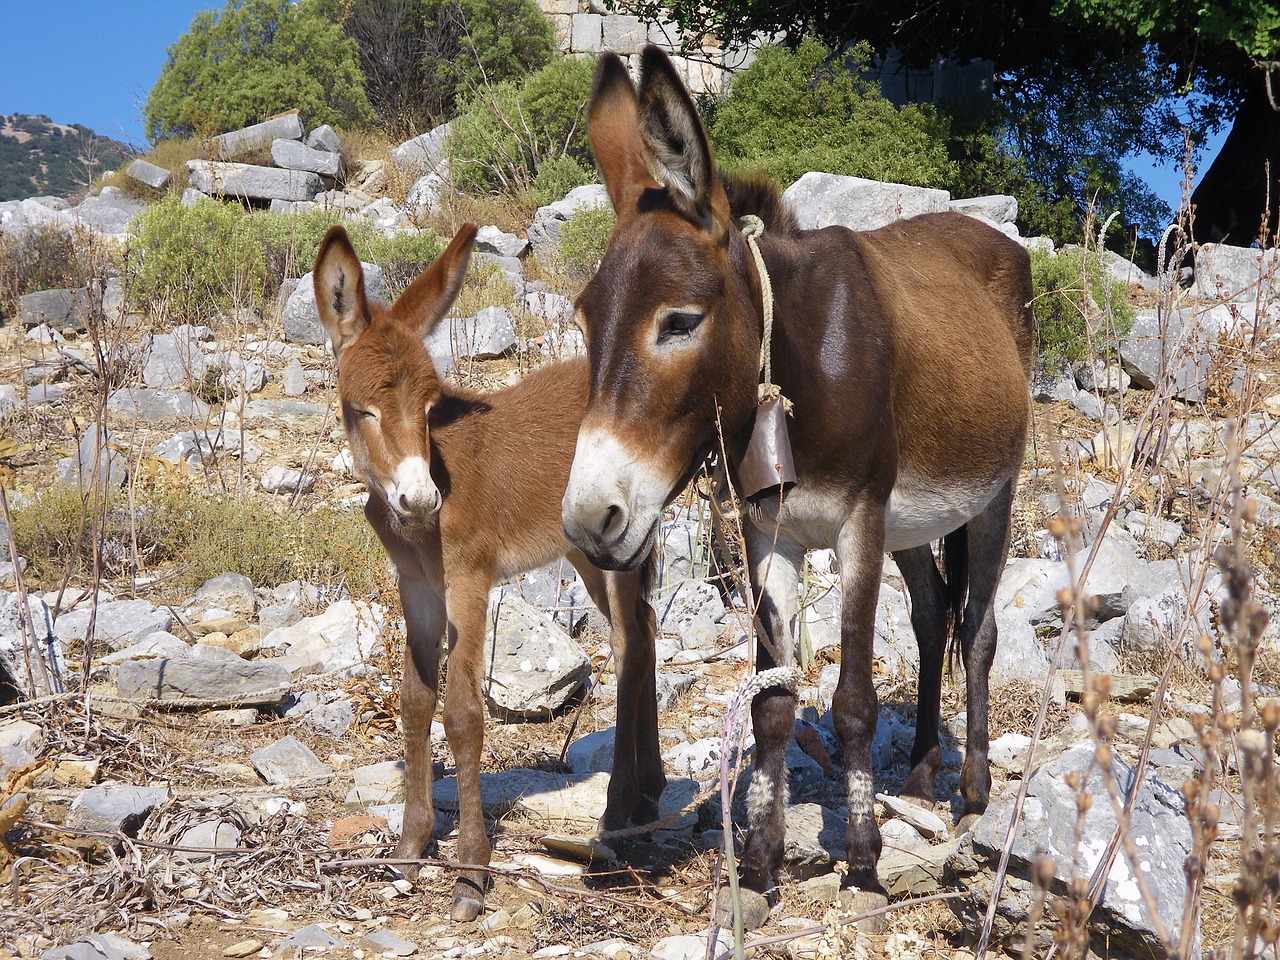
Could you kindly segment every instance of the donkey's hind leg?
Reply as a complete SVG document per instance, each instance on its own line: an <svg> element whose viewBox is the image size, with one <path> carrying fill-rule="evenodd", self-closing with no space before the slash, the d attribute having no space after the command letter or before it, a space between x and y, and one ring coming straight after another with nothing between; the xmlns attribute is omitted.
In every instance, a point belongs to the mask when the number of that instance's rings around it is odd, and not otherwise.
<svg viewBox="0 0 1280 960"><path fill-rule="evenodd" d="M445 628L444 602L438 591L424 582L412 579L401 572L399 589L406 622L406 646L401 694L401 714L405 745L405 783L406 799L403 829L395 853L395 859L419 859L433 846L434 814L432 802L432 762L429 732L437 703L440 650ZM418 867L410 865L401 870L410 877L416 875Z"/></svg>
<svg viewBox="0 0 1280 960"><path fill-rule="evenodd" d="M966 674L967 741L960 779L962 806L958 829L963 830L988 807L991 783L988 755L989 745L989 675L995 655L997 636L994 609L994 600L1008 553L1012 504L1016 482L1010 481L982 512L968 523L968 598L961 624L960 639Z"/></svg>
<svg viewBox="0 0 1280 960"><path fill-rule="evenodd" d="M911 755L911 770L901 789L902 795L933 802L935 776L942 762L939 740L941 680L945 657L947 616L947 589L928 544L894 552L893 556L904 578L911 598L911 621L918 645L920 657L915 738Z"/></svg>
<svg viewBox="0 0 1280 960"><path fill-rule="evenodd" d="M623 573L604 573L591 565L577 549L569 552L569 559L578 570L594 602L610 619L610 638L618 679L614 758L601 830L608 831L655 822L658 817L659 799L666 785L658 740L655 668L656 617L645 596L645 569Z"/></svg>

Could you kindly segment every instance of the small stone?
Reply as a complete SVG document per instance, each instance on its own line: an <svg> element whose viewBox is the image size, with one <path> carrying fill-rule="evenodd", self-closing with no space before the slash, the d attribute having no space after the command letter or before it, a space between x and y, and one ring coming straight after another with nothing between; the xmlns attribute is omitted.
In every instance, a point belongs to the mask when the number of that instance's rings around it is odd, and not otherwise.
<svg viewBox="0 0 1280 960"><path fill-rule="evenodd" d="M388 930L380 930L365 936L358 943L358 947L373 951L383 957L399 957L410 956L417 952L418 944L403 939ZM356 911L358 920L360 911Z"/></svg>
<svg viewBox="0 0 1280 960"><path fill-rule="evenodd" d="M326 780L332 777L332 771L316 757L314 753L291 734L250 754L250 760L267 782L277 785L282 785L312 780Z"/></svg>
<svg viewBox="0 0 1280 960"><path fill-rule="evenodd" d="M876 798L900 818L910 824L926 838L931 839L946 837L949 832L946 823L936 814L916 804L899 797L886 794L876 794Z"/></svg>
<svg viewBox="0 0 1280 960"><path fill-rule="evenodd" d="M302 954L308 952L326 952L337 949L346 949L347 945L342 941L334 937L318 924L311 924L297 930L282 941L277 952L284 955L292 955L292 951Z"/></svg>
<svg viewBox="0 0 1280 960"><path fill-rule="evenodd" d="M261 940L253 939L248 939L226 947L223 951L223 956L234 958L240 958L247 957L260 951L264 945Z"/></svg>

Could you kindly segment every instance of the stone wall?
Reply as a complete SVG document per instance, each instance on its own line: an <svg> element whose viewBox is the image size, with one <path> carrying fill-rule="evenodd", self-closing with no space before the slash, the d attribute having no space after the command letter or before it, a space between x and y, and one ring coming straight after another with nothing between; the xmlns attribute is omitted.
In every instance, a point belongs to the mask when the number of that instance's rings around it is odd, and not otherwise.
<svg viewBox="0 0 1280 960"><path fill-rule="evenodd" d="M695 95L719 94L726 74L746 67L752 61L753 48L721 48L708 45L699 50L681 53L679 27L668 21L647 22L628 14L609 12L607 5L599 0L538 0L539 5L552 21L559 49L574 55L595 55L609 49L626 59L633 75L638 75L638 56L646 44L656 44L670 53L682 77Z"/></svg>

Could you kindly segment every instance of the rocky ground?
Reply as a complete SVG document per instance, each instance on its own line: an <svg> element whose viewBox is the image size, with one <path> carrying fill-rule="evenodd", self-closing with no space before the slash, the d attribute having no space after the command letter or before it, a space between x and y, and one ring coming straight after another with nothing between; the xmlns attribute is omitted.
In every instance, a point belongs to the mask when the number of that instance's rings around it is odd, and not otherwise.
<svg viewBox="0 0 1280 960"><path fill-rule="evenodd" d="M489 712L525 721L488 723L483 791L495 838L494 883L479 923L446 923L456 791L438 716L433 729L442 861L410 884L372 861L390 851L404 810L396 695L402 628L388 571L374 589L350 591L339 576L267 583L226 572L191 590L169 565L96 583L82 567L67 585L24 577L37 644L24 644L16 582L26 558L0 573L0 668L8 684L0 719L0 824L11 829L12 881L0 891L0 947L28 957L346 956L692 958L707 955L708 909L723 849L717 778L729 703L748 673L747 617L732 578L714 577L705 504L692 495L672 509L663 530L658 689L669 820L657 834L584 858L581 846L603 806L615 690L602 621L567 565L536 571L494 590L487 655ZM883 836L882 880L897 899L946 897L899 908L875 936L835 928L844 813L842 758L828 712L838 666L839 588L829 553L812 554L805 583L803 679L790 767L786 878L761 951L790 956L969 955L991 895L993 873L1021 787L1026 788L994 930L998 946L1016 953L1037 900L1031 879L1039 854L1052 856L1059 885L1096 869L1116 824L1107 791L1135 789L1127 833L1139 855L1117 854L1089 931L1112 956L1147 956L1183 918L1193 830L1180 789L1204 773L1203 718L1240 707L1240 684L1207 679L1196 641L1206 634L1217 657L1232 659L1219 610L1228 593L1209 556L1229 536L1228 466L1237 463L1259 508L1253 551L1261 600L1271 609L1277 496L1274 366L1268 255L1219 247L1204 250L1190 288L1159 284L1122 260L1110 261L1140 308L1137 324L1108 358L1043 373L1035 385L1035 432L1016 509L1014 547L997 600L1001 640L993 675L993 805L968 833L956 836L954 814L964 737L962 680L947 680L944 766L932 810L897 801L912 740L917 657L902 580L887 561L875 636L881 714L873 752ZM0 464L10 510L34 510L57 484L92 490L98 476L145 506L158 481L274 504L283 532L309 512L343 509L357 526L363 496L333 413L331 366L316 320L309 276L282 290L278 315L238 314L157 330L106 287L107 346L84 331L84 306L64 292L24 299L20 321L0 328ZM571 288L525 281L526 264L583 202L605 202L591 186L540 212L522 237L487 228L479 250L515 290L514 305L458 317L431 350L455 378L492 386L581 346L565 325ZM951 202L938 192L808 174L790 196L805 223L866 225ZM1238 779L1225 761L1218 853L1209 858L1200 937L1205 949L1229 940L1230 841L1240 833ZM1062 591L1089 550L1088 667L1115 677L1101 725L1087 702L1076 635L1063 636ZM1260 695L1273 696L1278 630L1269 626L1260 646ZM1016 235L1005 197L957 203ZM1078 517L1084 552L1066 552L1050 517ZM0 211L7 224L34 216L27 201ZM1096 762L1099 729L1112 739L1110 762Z"/></svg>

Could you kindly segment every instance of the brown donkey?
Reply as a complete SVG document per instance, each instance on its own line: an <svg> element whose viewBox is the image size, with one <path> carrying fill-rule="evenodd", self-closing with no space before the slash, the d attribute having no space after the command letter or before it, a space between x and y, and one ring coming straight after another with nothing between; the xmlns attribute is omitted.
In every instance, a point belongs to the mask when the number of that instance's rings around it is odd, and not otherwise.
<svg viewBox="0 0 1280 960"><path fill-rule="evenodd" d="M696 110L666 54L651 46L644 51L638 92L619 58L607 53L599 64L589 110L589 140L619 219L599 269L576 303L591 362L590 398L562 508L566 534L593 562L612 569L629 569L649 553L662 511L715 446L720 422L735 487L756 417L765 308L761 275L734 217L757 212L767 225L759 244L772 286L771 377L794 406L790 424L796 479L780 496L776 485L753 498L746 533L750 577L760 605L759 669L790 665L797 612L797 574L807 548L835 548L843 586L841 672L832 707L848 770L847 898L856 909L885 902L875 868L882 844L873 812L871 749L878 711L872 676L874 610L885 550L893 553L911 593L913 625L921 650L917 728L905 793L931 800L941 754L938 740L940 688L949 612L960 613L957 632L967 677L967 753L961 773L962 813L977 814L988 803L988 675L997 642L992 602L1007 553L1011 504L1025 443L1032 342L1029 255L1015 242L963 214L930 214L861 234L841 227L800 231L770 183L726 187L717 172ZM762 924L783 850L787 773L784 760L796 703L794 691L778 684L759 693L752 704L757 771L748 793L749 832L741 868L747 923ZM945 539L947 578L939 571L929 544Z"/></svg>
<svg viewBox="0 0 1280 960"><path fill-rule="evenodd" d="M566 555L581 575L593 602L609 616L619 687L615 757L602 826L611 829L655 821L665 780L658 745L655 682L655 617L644 596L642 573L603 573L562 537L560 506L587 397L586 360L546 365L509 388L481 395L441 382L422 340L442 320L462 284L477 228L466 224L439 259L388 308L366 298L361 264L343 227L332 227L319 250L314 271L317 309L336 356L342 418L355 462L370 492L364 512L397 568L408 639L401 696L405 751L406 809L397 858L418 859L434 842L429 730L436 707L442 637L450 643L443 726L456 761L460 813L458 859L482 867L491 859L480 799L479 772L484 730L481 684L487 599L494 583ZM450 915L455 920L473 920L483 908L484 871L463 869L457 880Z"/></svg>

